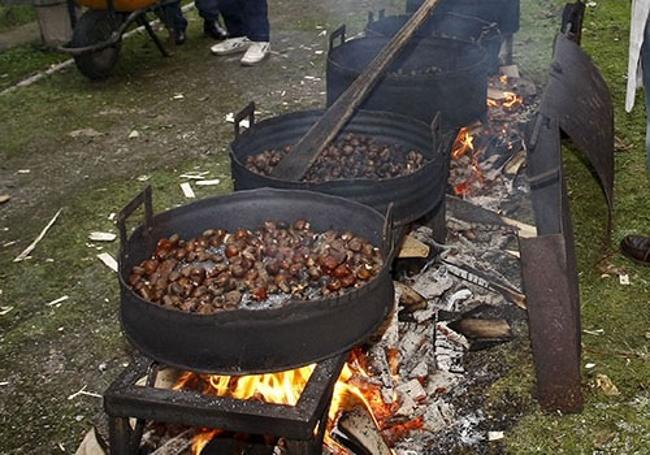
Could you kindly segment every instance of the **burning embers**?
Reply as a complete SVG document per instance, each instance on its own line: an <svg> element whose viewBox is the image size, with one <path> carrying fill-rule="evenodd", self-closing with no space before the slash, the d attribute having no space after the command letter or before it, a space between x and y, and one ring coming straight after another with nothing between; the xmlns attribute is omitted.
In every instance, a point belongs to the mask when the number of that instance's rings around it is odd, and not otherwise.
<svg viewBox="0 0 650 455"><path fill-rule="evenodd" d="M292 406L296 405L305 386L314 370L315 365L310 365L302 368L276 373L236 377L213 375L201 375L190 372L183 373L172 389L177 390L193 390L200 391L205 394L242 400L258 400L271 404L280 404ZM200 454L204 447L214 438L220 435L222 431L218 429L205 429L194 436L192 443L192 454Z"/></svg>
<svg viewBox="0 0 650 455"><path fill-rule="evenodd" d="M331 452L342 455L351 453L345 446L349 438L355 438L355 432L362 430L374 432L378 443L383 444L387 453L395 453L390 447L413 431L424 427L424 416L414 418L398 417L402 399L398 400L398 393L388 402L384 401L382 383L370 372L369 359L361 350L357 349L351 353L334 387L331 404L329 409L324 444ZM309 365L298 369L283 372L237 377L213 375L204 375L187 372L183 373L173 388L177 390L194 390L209 395L245 400L256 400L271 404L296 405L316 365ZM192 453L198 455L210 441L224 433L218 429L203 429L194 436L192 443ZM394 361L392 374L398 375L398 363ZM424 397L424 389L420 386L422 392ZM270 441L273 445L278 441Z"/></svg>
<svg viewBox="0 0 650 455"><path fill-rule="evenodd" d="M452 165L450 182L456 195L466 197L476 195L482 191L484 187L498 178L503 171L516 173L523 162L523 158L517 154L525 148L523 129L529 118L535 92L529 83L503 75L490 79L488 91L488 114L486 123L478 122L461 129L451 151Z"/></svg>
<svg viewBox="0 0 650 455"><path fill-rule="evenodd" d="M232 233L222 229L209 229L194 239L183 240L177 234L160 240L152 257L132 269L128 284L144 299L171 309L207 314L240 308L251 309L276 307L293 298L308 299L337 296L351 289L362 287L381 270L383 262L380 251L365 239L351 232L340 233L335 231L315 232L306 220L297 220L292 225L267 220L262 228L255 230L239 229Z"/></svg>
<svg viewBox="0 0 650 455"><path fill-rule="evenodd" d="M347 134L340 140L326 148L320 155L303 180L309 182L316 183L340 179L357 179L361 178L378 180L398 177L412 174L422 168L426 161L421 152L414 150L408 150L396 145L380 144L370 137L352 134ZM271 175L274 169L281 160L292 151L292 145L287 145L281 150L268 150L256 155L248 157L246 161L246 166L250 171L267 176Z"/></svg>

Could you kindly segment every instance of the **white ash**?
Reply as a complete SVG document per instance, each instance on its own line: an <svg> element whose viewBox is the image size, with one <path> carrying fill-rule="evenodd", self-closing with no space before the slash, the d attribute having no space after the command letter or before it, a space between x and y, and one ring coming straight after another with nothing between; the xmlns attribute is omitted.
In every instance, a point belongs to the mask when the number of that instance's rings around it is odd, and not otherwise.
<svg viewBox="0 0 650 455"><path fill-rule="evenodd" d="M441 400L436 400L427 407L425 413L423 414L424 418L424 429L425 429L431 432L437 432L450 426L454 421L455 413L453 407L449 404Z"/></svg>
<svg viewBox="0 0 650 455"><path fill-rule="evenodd" d="M396 390L401 398L408 397L411 401L417 402L426 398L427 396L426 391L419 381L416 379L414 379L402 384L396 388Z"/></svg>
<svg viewBox="0 0 650 455"><path fill-rule="evenodd" d="M454 285L454 279L450 276L445 267L439 267L434 269L430 269L425 273L418 276L411 287L427 300L431 300L442 295Z"/></svg>
<svg viewBox="0 0 650 455"><path fill-rule="evenodd" d="M415 321L419 323L423 323L430 320L435 319L436 313L437 315L437 310L433 308L429 308L427 309L415 311L413 314L413 319L414 317Z"/></svg>
<svg viewBox="0 0 650 455"><path fill-rule="evenodd" d="M425 361L420 361L408 374L408 378L415 379L420 378L424 378L428 377L429 373L429 364Z"/></svg>
<svg viewBox="0 0 650 455"><path fill-rule="evenodd" d="M460 312L462 304L468 299L472 297L473 293L468 288L464 288L446 296L446 311Z"/></svg>

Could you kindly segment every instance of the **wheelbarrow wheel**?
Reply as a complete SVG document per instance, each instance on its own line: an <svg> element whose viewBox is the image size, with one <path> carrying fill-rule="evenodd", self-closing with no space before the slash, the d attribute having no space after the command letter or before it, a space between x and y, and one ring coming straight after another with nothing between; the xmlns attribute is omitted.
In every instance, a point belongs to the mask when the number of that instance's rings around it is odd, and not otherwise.
<svg viewBox="0 0 650 455"><path fill-rule="evenodd" d="M122 20L121 16L101 10L87 10L79 19L74 29L72 40L72 47L81 48L95 45L111 38L112 34L120 27ZM83 75L92 80L99 80L106 79L111 73L113 68L117 62L121 45L120 40L114 45L98 51L85 53L74 57L77 68Z"/></svg>

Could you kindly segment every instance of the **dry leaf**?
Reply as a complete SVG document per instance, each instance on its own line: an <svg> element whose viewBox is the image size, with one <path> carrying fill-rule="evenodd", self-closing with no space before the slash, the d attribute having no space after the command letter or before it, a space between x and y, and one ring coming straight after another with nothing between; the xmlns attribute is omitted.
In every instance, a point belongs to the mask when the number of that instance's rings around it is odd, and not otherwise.
<svg viewBox="0 0 650 455"><path fill-rule="evenodd" d="M603 374L598 374L596 377L596 385L608 396L619 396L620 392L616 386L609 377Z"/></svg>

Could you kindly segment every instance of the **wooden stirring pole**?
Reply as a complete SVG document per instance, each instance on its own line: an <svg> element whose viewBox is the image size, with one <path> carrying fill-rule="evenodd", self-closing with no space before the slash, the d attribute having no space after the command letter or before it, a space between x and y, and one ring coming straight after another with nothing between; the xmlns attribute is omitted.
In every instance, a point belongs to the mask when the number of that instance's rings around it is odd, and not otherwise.
<svg viewBox="0 0 650 455"><path fill-rule="evenodd" d="M285 180L301 180L318 156L337 135L354 113L355 109L360 105L375 86L395 58L404 48L441 0L425 0L421 6L357 78L295 145L293 152L278 163L272 174L273 177Z"/></svg>

